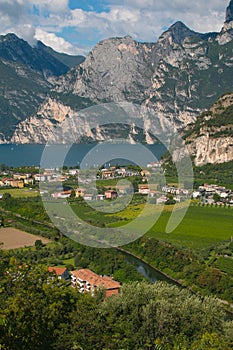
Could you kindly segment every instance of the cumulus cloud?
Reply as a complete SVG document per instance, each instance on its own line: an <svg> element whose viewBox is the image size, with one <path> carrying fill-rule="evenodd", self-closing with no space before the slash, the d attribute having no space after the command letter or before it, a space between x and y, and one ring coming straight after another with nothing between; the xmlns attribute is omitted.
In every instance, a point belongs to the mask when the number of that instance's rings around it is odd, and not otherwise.
<svg viewBox="0 0 233 350"><path fill-rule="evenodd" d="M69 0L5 0L0 2L1 33L13 32L31 43L37 38L58 51L64 51L68 53L86 53L90 46L103 39L108 37L130 35L134 38L141 41L156 41L163 31L176 21L181 20L189 27L194 30L202 32L215 31L219 31L223 24L225 17L225 10L229 3L229 0L211 0L211 2L200 0L193 2L185 0L165 0L161 1L157 0L107 0L107 4L104 9L99 8L98 11L85 11L81 9L69 9Z"/></svg>
<svg viewBox="0 0 233 350"><path fill-rule="evenodd" d="M36 39L41 41L46 45L51 47L58 52L61 52L69 54L79 54L83 53L83 50L79 48L75 47L70 43L62 38L53 33L49 33L39 28L36 29L35 37Z"/></svg>

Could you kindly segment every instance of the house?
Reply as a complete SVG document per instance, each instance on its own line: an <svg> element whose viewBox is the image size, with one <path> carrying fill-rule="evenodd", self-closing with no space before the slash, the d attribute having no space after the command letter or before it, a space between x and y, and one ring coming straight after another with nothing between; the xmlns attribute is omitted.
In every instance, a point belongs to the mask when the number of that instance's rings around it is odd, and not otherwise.
<svg viewBox="0 0 233 350"><path fill-rule="evenodd" d="M56 192L52 194L52 197L55 198L64 199L70 197L71 193L71 190L67 190L67 191Z"/></svg>
<svg viewBox="0 0 233 350"><path fill-rule="evenodd" d="M193 199L195 199L201 196L201 195L200 191L194 191L192 194Z"/></svg>
<svg viewBox="0 0 233 350"><path fill-rule="evenodd" d="M45 182L46 180L46 175L42 174L35 174L34 177L35 182L36 181L40 181Z"/></svg>
<svg viewBox="0 0 233 350"><path fill-rule="evenodd" d="M101 175L103 180L104 179L114 178L115 172L116 171L103 169Z"/></svg>
<svg viewBox="0 0 233 350"><path fill-rule="evenodd" d="M32 178L27 178L24 180L24 184L27 185L33 185L34 183L34 179Z"/></svg>
<svg viewBox="0 0 233 350"><path fill-rule="evenodd" d="M148 168L160 168L162 164L159 160L158 162L152 162L148 164L147 165Z"/></svg>
<svg viewBox="0 0 233 350"><path fill-rule="evenodd" d="M139 184L138 187L138 192L142 194L149 194L150 192L150 190L149 185L145 184L146 185Z"/></svg>
<svg viewBox="0 0 233 350"><path fill-rule="evenodd" d="M182 199L181 196L177 195L172 198L178 203L180 203Z"/></svg>
<svg viewBox="0 0 233 350"><path fill-rule="evenodd" d="M150 172L147 170L142 170L141 172L141 176L147 177L150 176Z"/></svg>
<svg viewBox="0 0 233 350"><path fill-rule="evenodd" d="M76 197L84 197L86 190L85 188L77 188L76 187L75 192Z"/></svg>
<svg viewBox="0 0 233 350"><path fill-rule="evenodd" d="M95 291L96 290L101 289L105 289L106 291L106 297L108 297L114 294L118 294L119 292L120 287L120 283L112 279L111 277L107 276L100 276L88 269L79 269L81 270L76 270L71 272L71 283L73 287L78 287L80 292L81 293L88 292L92 294L93 295Z"/></svg>
<svg viewBox="0 0 233 350"><path fill-rule="evenodd" d="M58 279L68 280L69 278L69 270L68 272L67 268L63 267L50 266L49 265L48 270L50 273L55 273L57 275Z"/></svg>
<svg viewBox="0 0 233 350"><path fill-rule="evenodd" d="M124 168L119 168L121 169L116 169L115 173L117 177L118 176L125 177L126 175L126 169Z"/></svg>
<svg viewBox="0 0 233 350"><path fill-rule="evenodd" d="M88 201L92 201L94 199L94 195L92 194L85 194L83 197L84 200Z"/></svg>
<svg viewBox="0 0 233 350"><path fill-rule="evenodd" d="M157 197L156 204L163 204L167 201L167 197L164 195L162 196L158 198Z"/></svg>
<svg viewBox="0 0 233 350"><path fill-rule="evenodd" d="M107 199L113 199L117 198L118 195L116 191L114 190L107 190L107 192L106 190L104 194L106 198Z"/></svg>
<svg viewBox="0 0 233 350"><path fill-rule="evenodd" d="M158 191L152 190L149 192L149 198L154 198L156 196L157 192Z"/></svg>
<svg viewBox="0 0 233 350"><path fill-rule="evenodd" d="M105 195L101 194L99 194L96 196L96 200L104 200L105 199Z"/></svg>
<svg viewBox="0 0 233 350"><path fill-rule="evenodd" d="M166 193L170 193L176 195L178 195L182 193L182 190L179 188L177 188L173 186L163 186L162 189L162 191Z"/></svg>
<svg viewBox="0 0 233 350"><path fill-rule="evenodd" d="M119 186L117 187L119 194L127 195L128 194L132 194L134 191L133 187L129 185L121 185L123 186Z"/></svg>
<svg viewBox="0 0 233 350"><path fill-rule="evenodd" d="M22 180L16 180L12 178L8 178L6 179L2 179L2 180L5 184L5 186L9 186L14 187L23 188L24 186L24 181Z"/></svg>
<svg viewBox="0 0 233 350"><path fill-rule="evenodd" d="M69 170L68 174L72 176L74 176L78 174L79 174L79 169L69 169Z"/></svg>

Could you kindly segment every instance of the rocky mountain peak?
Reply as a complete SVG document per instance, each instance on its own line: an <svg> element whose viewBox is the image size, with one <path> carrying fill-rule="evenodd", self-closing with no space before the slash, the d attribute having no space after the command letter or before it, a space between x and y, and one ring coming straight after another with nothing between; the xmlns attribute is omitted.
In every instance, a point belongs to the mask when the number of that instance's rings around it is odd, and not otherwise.
<svg viewBox="0 0 233 350"><path fill-rule="evenodd" d="M169 41L178 44L182 44L185 38L192 36L200 36L200 34L188 28L183 22L179 21L178 21L168 28L168 30L163 33L159 39L159 41L163 41L165 39L169 39Z"/></svg>
<svg viewBox="0 0 233 350"><path fill-rule="evenodd" d="M226 13L226 17L225 22L228 23L232 21L233 21L233 0L231 0L228 7L227 6Z"/></svg>

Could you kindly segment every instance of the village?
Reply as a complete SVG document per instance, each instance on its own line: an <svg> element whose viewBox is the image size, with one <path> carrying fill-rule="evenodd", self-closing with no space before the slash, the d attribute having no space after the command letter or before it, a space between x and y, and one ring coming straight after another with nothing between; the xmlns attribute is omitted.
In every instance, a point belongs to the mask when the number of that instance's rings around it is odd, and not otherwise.
<svg viewBox="0 0 233 350"><path fill-rule="evenodd" d="M46 183L50 184L57 183L65 184L72 181L72 186L68 186L64 185L60 190L48 194L55 199L65 199L71 197L82 198L86 201L92 201L111 200L136 193L149 198L151 203L161 205L179 203L191 198L203 204L214 205L233 205L233 191L222 185L205 183L193 190L179 187L176 184L156 183L156 174L158 180L163 177L162 161L148 163L145 169L140 169L139 167L127 166L113 166L105 167L96 172L96 170L88 174L87 178L83 177L79 177L80 173L80 169L75 167L68 169L45 169L39 173L39 167L37 172L17 172L11 171L0 173L0 188L5 190L13 188L23 189L26 188L30 191L35 191L39 194L45 194L39 188L39 183ZM125 179L129 180L133 179L137 179L136 186L130 183L117 185L112 185L110 180L118 180ZM101 181L105 185L98 186ZM0 192L0 200L4 194ZM98 192L94 187L95 182ZM82 186L77 187L77 183Z"/></svg>

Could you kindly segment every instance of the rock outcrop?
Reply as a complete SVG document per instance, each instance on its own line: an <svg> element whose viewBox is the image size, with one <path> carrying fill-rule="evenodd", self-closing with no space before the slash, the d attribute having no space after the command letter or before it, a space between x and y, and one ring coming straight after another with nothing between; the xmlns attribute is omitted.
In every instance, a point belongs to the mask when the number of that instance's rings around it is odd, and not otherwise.
<svg viewBox="0 0 233 350"><path fill-rule="evenodd" d="M189 152L194 158L194 162L196 166L201 166L211 162L211 164L228 162L233 160L233 93L230 93L223 96L206 112L200 116L195 124L191 125L184 131L184 135L186 146Z"/></svg>

